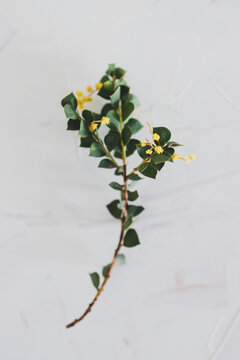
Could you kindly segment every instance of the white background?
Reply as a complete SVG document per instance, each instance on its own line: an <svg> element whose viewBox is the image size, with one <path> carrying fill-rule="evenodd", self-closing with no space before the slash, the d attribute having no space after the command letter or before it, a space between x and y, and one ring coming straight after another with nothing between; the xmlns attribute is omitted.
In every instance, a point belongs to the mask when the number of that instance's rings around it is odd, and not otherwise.
<svg viewBox="0 0 240 360"><path fill-rule="evenodd" d="M7 360L77 359L198 360L239 360L240 352L238 310L240 303L239 183L240 177L239 157L240 113L240 54L239 45L240 23L240 0L78 0L58 1L0 0L0 97L1 101L0 152L1 163L0 190L0 358ZM147 178L139 183L140 203L146 210L136 219L135 226L139 233L142 246L124 250L128 263L114 269L112 277L92 313L79 325L69 330L64 329L65 324L81 314L95 293L88 274L97 271L111 259L119 234L119 223L110 216L105 205L118 195L106 183L115 180L111 170L97 169L99 160L88 157L88 150L80 148L76 133L66 132L66 120L60 105L61 98L71 91L96 83L111 61L128 70L127 78L142 105L135 113L145 125L139 136L143 139L147 133L146 121L171 128L175 140L186 145L179 150L181 155L196 153L197 160L190 164L179 162L167 165L155 181Z"/></svg>

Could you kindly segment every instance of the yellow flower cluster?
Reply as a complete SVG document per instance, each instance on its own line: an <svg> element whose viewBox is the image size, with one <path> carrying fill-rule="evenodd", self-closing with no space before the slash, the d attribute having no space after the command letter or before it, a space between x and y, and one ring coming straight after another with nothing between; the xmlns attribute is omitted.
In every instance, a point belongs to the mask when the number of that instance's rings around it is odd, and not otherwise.
<svg viewBox="0 0 240 360"><path fill-rule="evenodd" d="M152 155L154 151L155 153L160 154L164 151L159 142L160 138L160 135L156 133L153 133L151 127L149 123L147 123L149 127L150 133L151 133L153 141L148 141L150 140L145 140L141 141L141 146L144 147L148 145L152 148L146 150L146 154L151 155ZM154 140L158 142L158 144L156 147L153 143Z"/></svg>
<svg viewBox="0 0 240 360"><path fill-rule="evenodd" d="M97 129L98 125L98 123L101 123L103 125L109 125L110 123L110 118L104 116L100 119L102 120L95 120L92 122L91 123L89 126L89 130L92 132L93 132Z"/></svg>
<svg viewBox="0 0 240 360"><path fill-rule="evenodd" d="M171 156L173 160L177 160L180 159L187 163L191 160L194 161L196 158L196 156L192 154L191 153L188 157L184 156L186 157L181 157L176 153L175 153Z"/></svg>
<svg viewBox="0 0 240 360"><path fill-rule="evenodd" d="M86 88L87 94L84 94L82 91L78 90L76 91L76 95L78 106L78 107L81 111L84 107L84 103L92 101L92 97L91 97L94 93L96 91L102 88L102 83L100 82L95 85L95 89L93 89L93 87L89 85Z"/></svg>

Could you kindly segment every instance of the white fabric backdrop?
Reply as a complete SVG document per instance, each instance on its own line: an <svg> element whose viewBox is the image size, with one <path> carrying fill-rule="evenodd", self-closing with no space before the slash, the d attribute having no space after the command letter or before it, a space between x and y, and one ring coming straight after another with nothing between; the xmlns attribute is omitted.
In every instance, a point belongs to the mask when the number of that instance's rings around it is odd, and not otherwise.
<svg viewBox="0 0 240 360"><path fill-rule="evenodd" d="M1 162L0 213L0 287L0 355L5 360L80 359L125 359L208 360L211 355L218 360L238 360L240 355L238 311L240 304L239 184L240 176L239 160L240 62L239 40L240 24L239 18L240 4L238 0L124 0L118 1L0 0L0 93L1 102L0 153ZM111 280L92 313L77 327L67 330L63 326L82 312L95 293L87 273L101 269L110 259L118 237L119 223L108 214L105 205L117 195L108 186L110 171L96 169L99 160L89 158L85 149L79 149L76 135L65 131L66 121L59 101L72 89L83 88L99 79L110 61L128 70L127 79L143 105L136 111L141 121L170 126L175 140L185 144L182 154L196 153L197 161L188 165L180 162L163 170L157 181L146 179L139 184L140 202L147 210L135 221L142 245L134 249L126 249L127 265L115 269ZM231 332L225 336L232 323Z"/></svg>

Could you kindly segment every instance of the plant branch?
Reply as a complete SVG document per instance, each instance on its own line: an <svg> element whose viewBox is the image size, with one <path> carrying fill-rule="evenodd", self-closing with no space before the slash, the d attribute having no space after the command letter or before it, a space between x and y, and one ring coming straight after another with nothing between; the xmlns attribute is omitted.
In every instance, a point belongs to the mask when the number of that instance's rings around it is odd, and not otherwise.
<svg viewBox="0 0 240 360"><path fill-rule="evenodd" d="M120 167L112 155L106 148L101 140L97 135L96 132L94 135L92 132L92 135L94 139L101 147L105 153L108 158L112 161L118 171L120 168Z"/></svg>

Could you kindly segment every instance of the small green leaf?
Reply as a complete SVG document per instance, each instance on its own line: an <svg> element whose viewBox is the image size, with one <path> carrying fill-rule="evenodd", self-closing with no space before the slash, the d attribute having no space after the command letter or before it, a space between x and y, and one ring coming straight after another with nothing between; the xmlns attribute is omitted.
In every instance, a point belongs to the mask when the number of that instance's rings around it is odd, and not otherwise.
<svg viewBox="0 0 240 360"><path fill-rule="evenodd" d="M122 211L123 210L125 205L125 201L120 201L118 205L116 206Z"/></svg>
<svg viewBox="0 0 240 360"><path fill-rule="evenodd" d="M100 282L100 278L98 273L96 272L92 272L94 273L90 273L90 276L93 284L96 289L98 290Z"/></svg>
<svg viewBox="0 0 240 360"><path fill-rule="evenodd" d="M105 153L99 144L95 142L93 142L90 148L90 156L97 157L101 157L105 155Z"/></svg>
<svg viewBox="0 0 240 360"><path fill-rule="evenodd" d="M129 126L125 126L122 132L122 138L124 145L127 145L130 140L130 139L132 135L132 134L131 130Z"/></svg>
<svg viewBox="0 0 240 360"><path fill-rule="evenodd" d="M116 263L119 265L124 265L126 261L125 256L124 254L119 254L117 258Z"/></svg>
<svg viewBox="0 0 240 360"><path fill-rule="evenodd" d="M101 116L106 116L108 112L108 111L113 110L113 107L111 103L106 103L102 108L101 112Z"/></svg>
<svg viewBox="0 0 240 360"><path fill-rule="evenodd" d="M127 124L130 128L132 132L132 134L134 134L138 132L143 126L137 119L131 118L130 118L128 122L127 123Z"/></svg>
<svg viewBox="0 0 240 360"><path fill-rule="evenodd" d="M140 244L138 236L135 230L133 229L129 229L126 234L124 238L124 239L123 243L125 247L132 247L136 246Z"/></svg>
<svg viewBox="0 0 240 360"><path fill-rule="evenodd" d="M81 136L80 147L89 148L90 148L90 147L94 141L92 137L93 136L90 136L86 138L82 137Z"/></svg>
<svg viewBox="0 0 240 360"><path fill-rule="evenodd" d="M135 139L131 139L127 145L126 150L126 155L127 157L130 156L136 151L137 147L137 146L140 142L139 140Z"/></svg>
<svg viewBox="0 0 240 360"><path fill-rule="evenodd" d="M116 182L111 182L109 185L110 187L116 190L122 190L123 189L123 185L121 185Z"/></svg>
<svg viewBox="0 0 240 360"><path fill-rule="evenodd" d="M140 206L130 205L129 204L127 208L128 216L130 216L134 217L140 214L144 209L144 207Z"/></svg>
<svg viewBox="0 0 240 360"><path fill-rule="evenodd" d="M167 145L171 147L171 146L174 147L183 146L183 145L178 143L174 141L169 141L168 140Z"/></svg>
<svg viewBox="0 0 240 360"><path fill-rule="evenodd" d="M161 154L156 154L152 157L152 161L156 164L162 163L167 161L170 160L172 155L173 155L175 151L173 148L169 148L163 151L165 152Z"/></svg>
<svg viewBox="0 0 240 360"><path fill-rule="evenodd" d="M159 171L162 169L165 164L165 162L157 164L155 163L151 160L151 165L157 169Z"/></svg>
<svg viewBox="0 0 240 360"><path fill-rule="evenodd" d="M70 104L73 109L76 110L77 106L77 100L74 94L72 93L70 93L70 94L63 98L61 102L61 104L63 107L67 104Z"/></svg>
<svg viewBox="0 0 240 360"><path fill-rule="evenodd" d="M115 147L114 152L114 156L119 159L122 159L122 150L120 146L119 145Z"/></svg>
<svg viewBox="0 0 240 360"><path fill-rule="evenodd" d="M138 191L136 190L132 192L130 191L128 191L128 200L131 201L135 201L139 196Z"/></svg>
<svg viewBox="0 0 240 360"><path fill-rule="evenodd" d="M91 135L90 131L89 130L88 125L85 119L82 119L81 121L80 130L79 132L80 136L85 137L87 137Z"/></svg>
<svg viewBox="0 0 240 360"><path fill-rule="evenodd" d="M120 130L120 122L119 117L116 111L115 110L111 110L107 113L107 117L111 118L110 119L110 123L109 126L111 130L119 132Z"/></svg>
<svg viewBox="0 0 240 360"><path fill-rule="evenodd" d="M119 176L123 174L123 166L119 166L121 167L118 169L117 168L114 174L117 176Z"/></svg>
<svg viewBox="0 0 240 360"><path fill-rule="evenodd" d="M117 79L121 78L122 77L123 77L126 72L124 69L118 67L118 68L115 69L114 74Z"/></svg>
<svg viewBox="0 0 240 360"><path fill-rule="evenodd" d="M91 122L95 120L101 120L102 117L101 114L98 114L89 110L85 110L87 109L83 110L82 115L85 120L86 120L88 125L90 125Z"/></svg>
<svg viewBox="0 0 240 360"><path fill-rule="evenodd" d="M121 94L121 90L119 86L114 93L110 96L111 102L111 104L115 107L117 106L120 100Z"/></svg>
<svg viewBox="0 0 240 360"><path fill-rule="evenodd" d="M108 71L107 69L106 73L112 76L114 72L116 67L115 68L115 63L110 64L108 66Z"/></svg>
<svg viewBox="0 0 240 360"><path fill-rule="evenodd" d="M80 119L75 120L73 119L69 119L67 125L67 130L72 130L74 131L79 130L80 126Z"/></svg>
<svg viewBox="0 0 240 360"><path fill-rule="evenodd" d="M65 105L64 106L64 111L67 118L76 120L80 118L79 117L75 110L72 106L73 105L67 104Z"/></svg>
<svg viewBox="0 0 240 360"><path fill-rule="evenodd" d="M137 181L143 179L137 174L134 173L130 175L127 177L131 180Z"/></svg>
<svg viewBox="0 0 240 360"><path fill-rule="evenodd" d="M101 168L111 169L115 167L115 166L111 160L109 159L102 159L99 164L98 167Z"/></svg>
<svg viewBox="0 0 240 360"><path fill-rule="evenodd" d="M120 144L120 137L119 133L112 131L111 131L105 136L104 141L106 145L108 150L111 151L117 146Z"/></svg>
<svg viewBox="0 0 240 360"><path fill-rule="evenodd" d="M134 105L131 103L129 102L122 105L122 116L124 122L130 115L133 111L134 109Z"/></svg>
<svg viewBox="0 0 240 360"><path fill-rule="evenodd" d="M146 155L146 150L151 149L151 147L147 145L148 146L141 147L143 146L139 145L137 147L137 151L139 155L142 159L146 159L151 155L147 154Z"/></svg>
<svg viewBox="0 0 240 360"><path fill-rule="evenodd" d="M164 146L166 142L167 143L170 139L171 138L171 134L170 130L165 127L154 127L153 129L153 133L156 133L161 136L160 137L159 142L161 146Z"/></svg>
<svg viewBox="0 0 240 360"><path fill-rule="evenodd" d="M140 104L138 98L134 95L130 93L126 96L126 101L129 102L133 103L135 108L139 106Z"/></svg>
<svg viewBox="0 0 240 360"><path fill-rule="evenodd" d="M107 264L109 265L104 266L102 270L102 274L104 278L106 278L108 274L108 272L110 268L111 264Z"/></svg>
<svg viewBox="0 0 240 360"><path fill-rule="evenodd" d="M144 176L149 177L155 179L157 174L157 169L150 163L148 163L146 167L142 170L141 168L140 171Z"/></svg>
<svg viewBox="0 0 240 360"><path fill-rule="evenodd" d="M130 215L128 216L127 216L124 228L126 230L132 223L132 216Z"/></svg>
<svg viewBox="0 0 240 360"><path fill-rule="evenodd" d="M110 99L110 96L113 94L114 90L114 85L113 81L107 80L109 81L104 82L101 88L97 94L98 95L103 98L106 99Z"/></svg>
<svg viewBox="0 0 240 360"><path fill-rule="evenodd" d="M109 76L105 75L100 79L100 81L102 84L107 81L110 80Z"/></svg>
<svg viewBox="0 0 240 360"><path fill-rule="evenodd" d="M118 219L121 217L121 213L122 213L120 209L116 206L121 202L119 200L115 200L113 201L107 205L107 207L112 216Z"/></svg>

